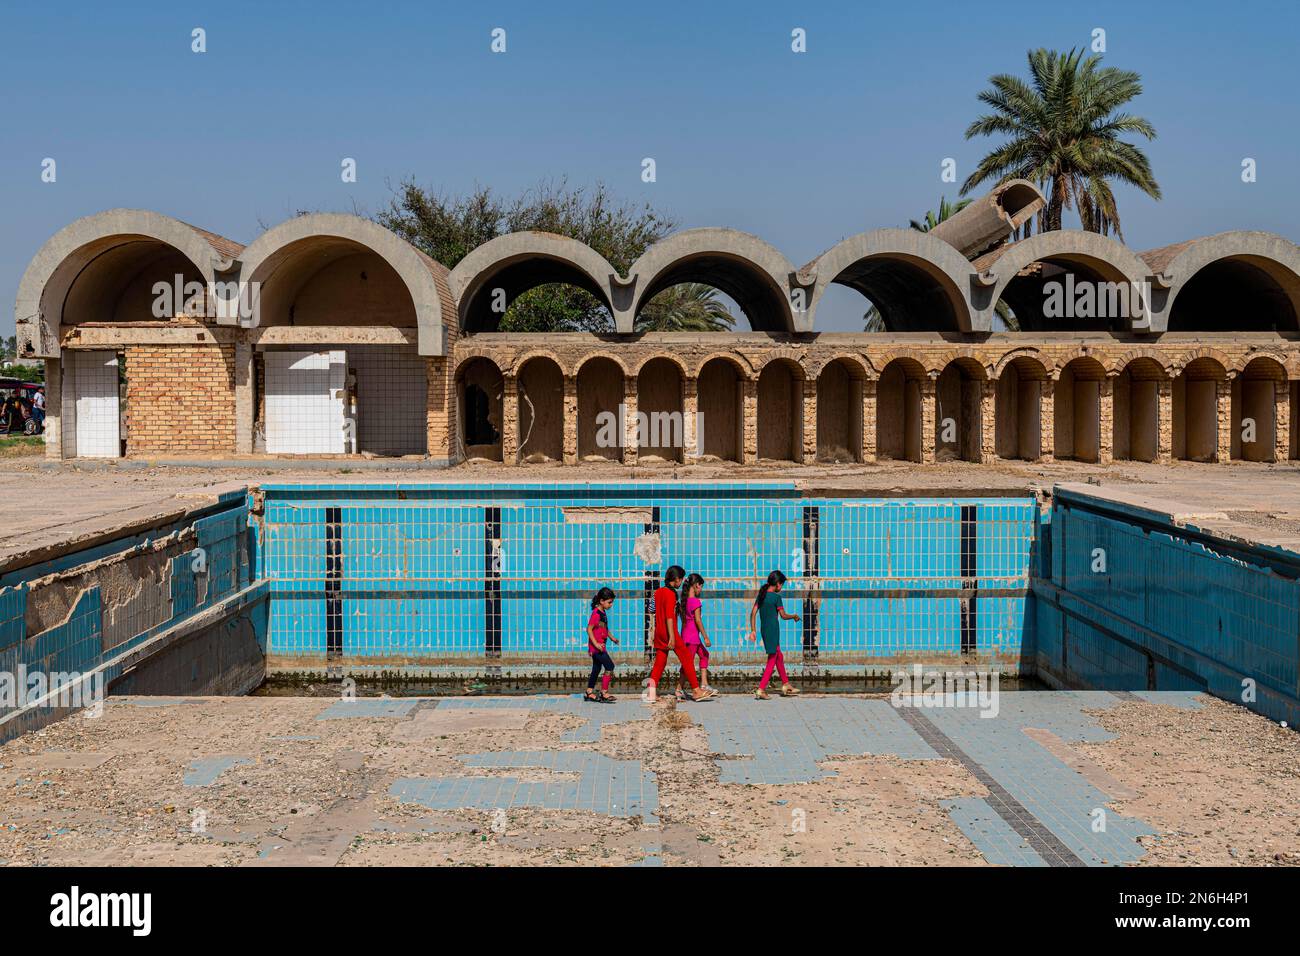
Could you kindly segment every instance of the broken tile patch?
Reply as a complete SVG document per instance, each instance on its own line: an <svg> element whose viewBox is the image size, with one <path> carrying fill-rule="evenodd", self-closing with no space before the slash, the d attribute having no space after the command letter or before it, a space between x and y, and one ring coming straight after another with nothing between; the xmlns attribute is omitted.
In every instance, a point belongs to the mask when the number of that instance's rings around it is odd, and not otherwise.
<svg viewBox="0 0 1300 956"><path fill-rule="evenodd" d="M434 810L465 809L484 810L522 808L589 811L615 817L643 816L648 824L657 824L658 790L655 774L643 770L640 761L617 760L589 751L529 751L481 753L459 757L468 767L482 769L539 768L559 774L577 774L577 779L562 777L543 782L522 781L508 776L421 778L400 778L389 789L389 793L403 803L416 803Z"/></svg>
<svg viewBox="0 0 1300 956"><path fill-rule="evenodd" d="M355 698L338 700L316 716L316 720L325 720L359 718L395 718L406 717L420 705L423 701L416 699Z"/></svg>
<svg viewBox="0 0 1300 956"><path fill-rule="evenodd" d="M250 758L226 755L200 758L192 761L183 778L184 785L190 787L205 787L214 784L223 773L236 766L254 763Z"/></svg>

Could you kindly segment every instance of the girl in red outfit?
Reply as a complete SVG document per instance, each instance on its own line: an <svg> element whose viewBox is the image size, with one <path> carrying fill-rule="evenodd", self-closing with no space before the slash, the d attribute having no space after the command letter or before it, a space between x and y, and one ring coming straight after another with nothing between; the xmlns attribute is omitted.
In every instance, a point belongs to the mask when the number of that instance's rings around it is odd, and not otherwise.
<svg viewBox="0 0 1300 956"><path fill-rule="evenodd" d="M705 701L717 697L716 690L701 688L693 665L693 655L680 639L677 626L677 612L678 598L676 589L686 575L684 569L675 565L668 568L664 576L664 586L657 590L654 597L655 625L653 642L655 659L643 700L648 703L654 703L657 699L657 687L667 663L669 650L676 653L688 682L692 689L692 700Z"/></svg>

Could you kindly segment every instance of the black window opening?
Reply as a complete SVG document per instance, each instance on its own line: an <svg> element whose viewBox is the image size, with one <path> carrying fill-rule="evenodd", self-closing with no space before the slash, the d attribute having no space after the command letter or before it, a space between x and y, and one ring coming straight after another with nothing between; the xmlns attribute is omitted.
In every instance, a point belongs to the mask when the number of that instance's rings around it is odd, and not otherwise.
<svg viewBox="0 0 1300 956"><path fill-rule="evenodd" d="M475 384L470 384L465 387L465 404L466 410L464 426L464 440L467 445L494 445L500 441L500 434L489 419L490 404L488 395L483 388Z"/></svg>

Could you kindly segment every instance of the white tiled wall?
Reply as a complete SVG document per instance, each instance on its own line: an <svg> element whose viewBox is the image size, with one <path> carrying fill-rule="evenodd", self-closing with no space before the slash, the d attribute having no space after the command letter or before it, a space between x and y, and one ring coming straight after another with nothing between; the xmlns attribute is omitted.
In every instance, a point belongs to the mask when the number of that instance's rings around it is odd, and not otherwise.
<svg viewBox="0 0 1300 956"><path fill-rule="evenodd" d="M65 457L120 458L120 434L118 362L116 353L111 351L70 351L64 365L64 398L62 404L63 452Z"/></svg>

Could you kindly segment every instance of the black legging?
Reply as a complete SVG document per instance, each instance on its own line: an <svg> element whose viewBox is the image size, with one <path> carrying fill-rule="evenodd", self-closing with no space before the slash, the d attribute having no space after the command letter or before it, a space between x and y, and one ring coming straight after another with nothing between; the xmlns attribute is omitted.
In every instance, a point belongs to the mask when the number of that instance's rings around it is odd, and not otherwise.
<svg viewBox="0 0 1300 956"><path fill-rule="evenodd" d="M592 654L592 669L589 677L588 690L594 689L597 680L600 675L602 667L612 675L615 669L615 665L607 651L598 651Z"/></svg>

